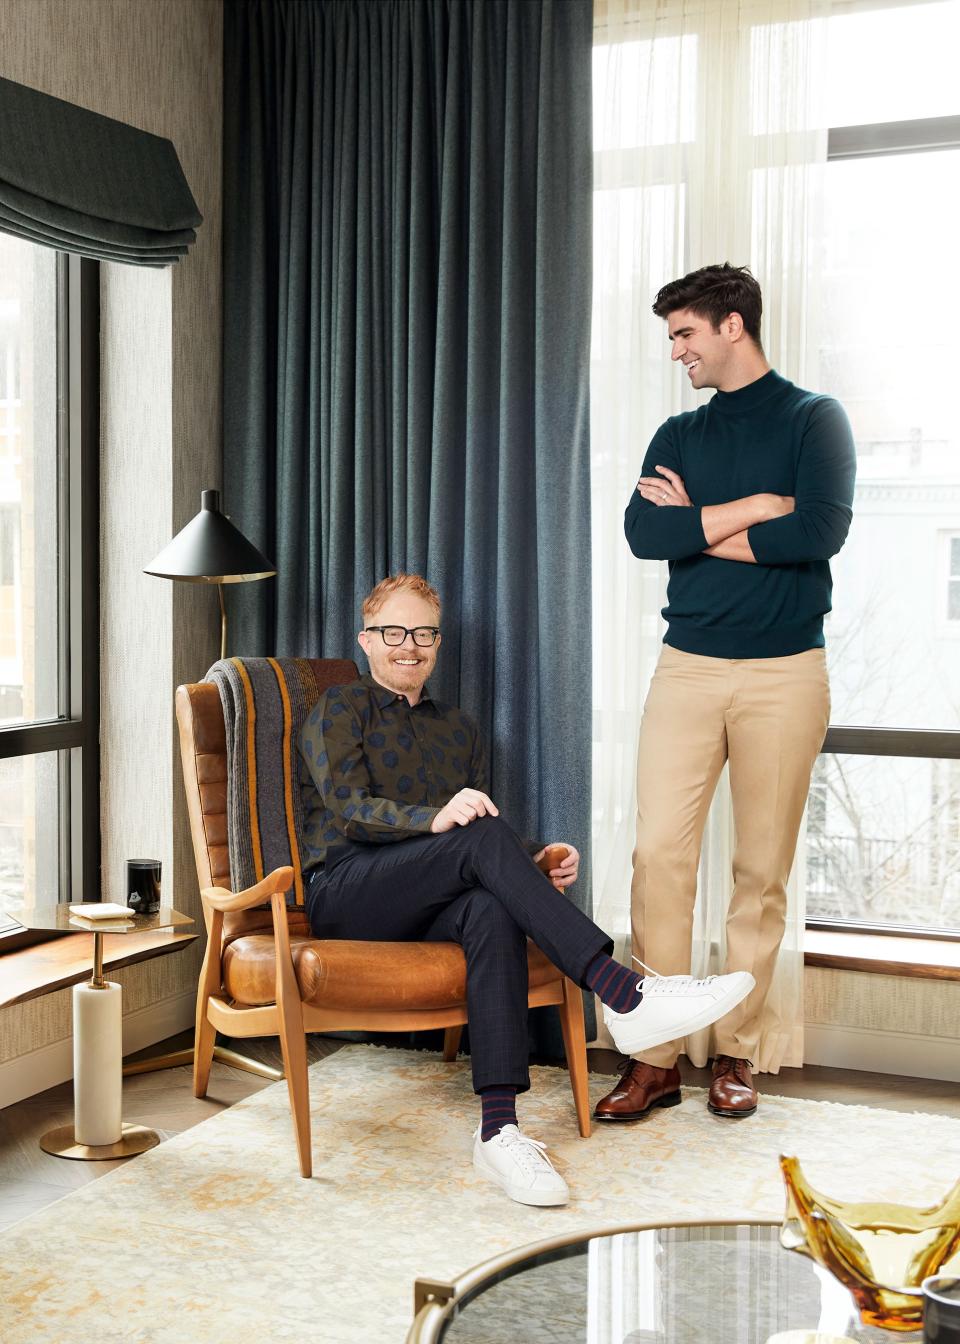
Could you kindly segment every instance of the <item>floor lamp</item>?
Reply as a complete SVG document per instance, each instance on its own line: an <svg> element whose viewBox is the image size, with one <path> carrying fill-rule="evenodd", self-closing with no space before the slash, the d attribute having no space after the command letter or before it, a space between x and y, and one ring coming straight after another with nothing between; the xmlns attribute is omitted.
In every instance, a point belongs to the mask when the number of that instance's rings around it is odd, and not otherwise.
<svg viewBox="0 0 960 1344"><path fill-rule="evenodd" d="M225 583L242 583L274 576L277 570L220 510L220 493L215 490L202 490L200 511L172 540L144 570L148 574L173 580L217 585L221 616L221 660L226 657L227 624L223 588ZM283 1078L282 1072L217 1045L214 1050L214 1058L226 1064L275 1080ZM124 1066L124 1074L140 1073L192 1063L195 1051L191 1048Z"/></svg>
<svg viewBox="0 0 960 1344"><path fill-rule="evenodd" d="M200 511L168 544L145 569L145 573L174 580L217 585L221 615L221 659L226 658L226 636L227 626L223 587L227 583L242 583L275 576L276 568L239 530L220 509L220 493L215 490L202 490Z"/></svg>

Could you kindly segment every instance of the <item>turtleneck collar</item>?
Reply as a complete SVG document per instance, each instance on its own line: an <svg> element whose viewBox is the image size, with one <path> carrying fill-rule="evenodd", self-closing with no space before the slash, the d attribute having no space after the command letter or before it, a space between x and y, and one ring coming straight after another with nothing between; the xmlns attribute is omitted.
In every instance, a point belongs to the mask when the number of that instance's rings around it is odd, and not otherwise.
<svg viewBox="0 0 960 1344"><path fill-rule="evenodd" d="M793 385L772 369L764 375L743 387L731 392L717 391L709 404L723 413L741 413L751 411L772 397L785 391Z"/></svg>

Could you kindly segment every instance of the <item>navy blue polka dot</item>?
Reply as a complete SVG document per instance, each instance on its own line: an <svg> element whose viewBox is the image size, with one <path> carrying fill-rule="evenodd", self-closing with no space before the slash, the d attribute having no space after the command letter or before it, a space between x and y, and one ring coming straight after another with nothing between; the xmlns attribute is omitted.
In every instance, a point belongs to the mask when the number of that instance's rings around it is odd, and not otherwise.
<svg viewBox="0 0 960 1344"><path fill-rule="evenodd" d="M325 732L330 730L333 726L332 720L328 718L321 719L320 730Z"/></svg>
<svg viewBox="0 0 960 1344"><path fill-rule="evenodd" d="M360 814L362 818L367 819L373 814L373 806L370 802L365 802L361 805Z"/></svg>
<svg viewBox="0 0 960 1344"><path fill-rule="evenodd" d="M433 756L436 761L441 764L445 762L446 757L445 752L440 748L438 747L433 749Z"/></svg>
<svg viewBox="0 0 960 1344"><path fill-rule="evenodd" d="M312 759L314 755L314 746L312 740L308 739L305 740L304 745L305 751L308 759Z"/></svg>
<svg viewBox="0 0 960 1344"><path fill-rule="evenodd" d="M417 770L417 779L421 784L426 784L427 780L427 773L425 768L421 766Z"/></svg>
<svg viewBox="0 0 960 1344"><path fill-rule="evenodd" d="M338 837L338 833L335 828L330 828L323 832L323 839L328 842L335 841Z"/></svg>
<svg viewBox="0 0 960 1344"><path fill-rule="evenodd" d="M341 785L336 787L335 796L341 800L346 799L350 797L350 790L348 786L344 785Z"/></svg>
<svg viewBox="0 0 960 1344"><path fill-rule="evenodd" d="M383 764L389 769L395 769L399 763L399 755L394 751L390 750L383 753Z"/></svg>
<svg viewBox="0 0 960 1344"><path fill-rule="evenodd" d="M378 731L369 734L366 740L368 745L377 748L383 748L386 742L384 733Z"/></svg>
<svg viewBox="0 0 960 1344"><path fill-rule="evenodd" d="M460 729L456 729L453 734L454 741L461 746L465 746L467 742L467 735Z"/></svg>
<svg viewBox="0 0 960 1344"><path fill-rule="evenodd" d="M410 776L404 774L399 777L397 781L397 788L402 795L409 793L413 786L413 781Z"/></svg>
<svg viewBox="0 0 960 1344"><path fill-rule="evenodd" d="M316 762L318 766L325 766L328 762L328 755L327 751L322 751L317 757Z"/></svg>
<svg viewBox="0 0 960 1344"><path fill-rule="evenodd" d="M398 745L405 750L409 750L413 744L413 740L410 734L402 732L397 735Z"/></svg>

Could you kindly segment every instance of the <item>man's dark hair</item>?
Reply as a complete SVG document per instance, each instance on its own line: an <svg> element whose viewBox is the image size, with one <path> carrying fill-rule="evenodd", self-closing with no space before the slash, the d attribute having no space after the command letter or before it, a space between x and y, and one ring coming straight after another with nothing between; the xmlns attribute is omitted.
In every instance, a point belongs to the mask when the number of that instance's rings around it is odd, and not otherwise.
<svg viewBox="0 0 960 1344"><path fill-rule="evenodd" d="M759 345L762 308L762 298L760 286L747 267L736 267L727 262L701 268L663 286L657 294L653 306L653 312L662 319L679 310L688 309L698 316L709 320L716 332L724 319L732 312L740 313L747 334Z"/></svg>

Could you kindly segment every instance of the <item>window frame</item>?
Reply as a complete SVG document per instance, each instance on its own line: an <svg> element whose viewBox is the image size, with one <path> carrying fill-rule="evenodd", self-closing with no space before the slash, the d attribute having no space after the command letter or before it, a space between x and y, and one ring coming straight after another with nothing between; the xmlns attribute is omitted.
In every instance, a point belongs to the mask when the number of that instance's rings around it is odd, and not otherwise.
<svg viewBox="0 0 960 1344"><path fill-rule="evenodd" d="M57 481L59 594L58 641L60 698L57 718L0 727L0 760L57 751L59 779L59 878L57 900L101 900L100 809L99 525L100 331L100 263L65 253L57 253ZM62 935L15 929L0 932L0 955Z"/></svg>
<svg viewBox="0 0 960 1344"><path fill-rule="evenodd" d="M829 128L827 162L857 158L960 149L960 119L960 115ZM960 759L960 730L912 730L883 726L830 725L820 754L862 755L932 759ZM960 931L913 925L876 924L863 921L836 921L807 918L806 927L813 930L888 935L945 941L960 941Z"/></svg>

